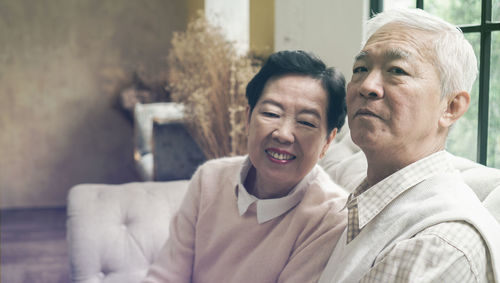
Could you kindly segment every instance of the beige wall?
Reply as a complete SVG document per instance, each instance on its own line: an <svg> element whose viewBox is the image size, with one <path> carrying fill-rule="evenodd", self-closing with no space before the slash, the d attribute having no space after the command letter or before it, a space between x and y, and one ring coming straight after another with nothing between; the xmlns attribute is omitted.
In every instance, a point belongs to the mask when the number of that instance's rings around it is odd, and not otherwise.
<svg viewBox="0 0 500 283"><path fill-rule="evenodd" d="M187 0L187 13L188 21L193 19L197 17L197 14L199 10L203 11L205 8L205 0Z"/></svg>
<svg viewBox="0 0 500 283"><path fill-rule="evenodd" d="M121 183L137 180L132 157L132 128L130 123L116 107L117 91L119 86L127 82L134 70L149 81L157 81L166 68L164 59L169 48L172 31L185 29L187 9L184 0L149 0L145 1L97 0L72 1L62 0L33 1L28 0L2 0L0 4L0 208L57 206L65 204L68 188L79 183Z"/></svg>
<svg viewBox="0 0 500 283"><path fill-rule="evenodd" d="M368 16L368 9L369 1L365 0L346 1L342 0L275 0L275 50L292 49L302 49L314 52L328 64L339 68L349 82L352 72L353 56L359 52L362 35L362 23Z"/></svg>
<svg viewBox="0 0 500 283"><path fill-rule="evenodd" d="M274 1L264 0L250 0L250 51L256 55L264 58L270 55L274 50L274 35L275 31L274 22L274 15L275 13L274 8L275 4Z"/></svg>
<svg viewBox="0 0 500 283"><path fill-rule="evenodd" d="M120 183L139 180L133 167L132 150L132 126L116 107L117 89L129 81L134 70L149 81L159 81L166 68L165 61L173 31L185 29L187 17L192 17L197 9L205 8L205 0L152 0L138 1L104 0L48 0L44 1L18 0L1 0L0 5L0 208L59 206L65 204L68 188L79 183ZM362 32L362 21L367 15L367 0L353 1L333 0L251 0L250 5L250 45L252 51L264 55L270 50L299 49L314 51L331 65L339 67L349 81L353 57L358 50Z"/></svg>

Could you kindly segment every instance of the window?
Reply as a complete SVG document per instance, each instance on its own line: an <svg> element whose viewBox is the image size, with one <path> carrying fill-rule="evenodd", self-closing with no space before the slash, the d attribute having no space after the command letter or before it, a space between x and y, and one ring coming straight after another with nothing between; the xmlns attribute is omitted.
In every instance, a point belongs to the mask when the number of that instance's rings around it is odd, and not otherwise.
<svg viewBox="0 0 500 283"><path fill-rule="evenodd" d="M370 0L370 8L372 14L389 9L401 7L420 8L438 16L460 27L474 48L478 60L479 76L474 85L471 94L471 105L466 115L459 120L450 133L447 144L448 150L453 153L492 167L500 168L500 0Z"/></svg>

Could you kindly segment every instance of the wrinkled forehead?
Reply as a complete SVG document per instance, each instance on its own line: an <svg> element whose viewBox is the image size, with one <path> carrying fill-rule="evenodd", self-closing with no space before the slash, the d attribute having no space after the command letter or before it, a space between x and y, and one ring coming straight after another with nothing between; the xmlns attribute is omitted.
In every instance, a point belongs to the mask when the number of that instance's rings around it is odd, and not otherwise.
<svg viewBox="0 0 500 283"><path fill-rule="evenodd" d="M370 37L365 44L360 54L378 52L384 52L387 57L398 59L418 59L430 62L434 62L435 54L435 50L431 40L435 40L435 35L429 32L397 23L390 23L381 27L374 33Z"/></svg>

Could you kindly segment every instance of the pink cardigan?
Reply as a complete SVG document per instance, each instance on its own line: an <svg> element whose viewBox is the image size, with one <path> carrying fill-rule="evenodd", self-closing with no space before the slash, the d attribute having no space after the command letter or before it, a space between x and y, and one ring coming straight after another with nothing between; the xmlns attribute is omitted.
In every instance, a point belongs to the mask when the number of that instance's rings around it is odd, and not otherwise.
<svg viewBox="0 0 500 283"><path fill-rule="evenodd" d="M241 217L238 212L236 190L239 180L244 157L234 157L209 161L200 167L191 180L187 194L179 211L172 219L169 238L156 261L150 269L144 282L246 282L317 282L347 222L346 210L342 210L346 200L346 193L330 180L329 176L317 165L316 175L299 203L287 212L262 224L257 223L254 202Z"/></svg>

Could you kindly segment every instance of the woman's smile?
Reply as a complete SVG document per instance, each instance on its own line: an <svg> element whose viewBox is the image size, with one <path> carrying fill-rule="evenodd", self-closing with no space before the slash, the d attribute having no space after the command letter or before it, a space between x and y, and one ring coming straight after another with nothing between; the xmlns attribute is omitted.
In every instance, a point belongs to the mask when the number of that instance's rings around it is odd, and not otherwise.
<svg viewBox="0 0 500 283"><path fill-rule="evenodd" d="M287 164L296 159L296 156L286 151L275 148L269 148L265 150L265 151L270 161L280 164Z"/></svg>

